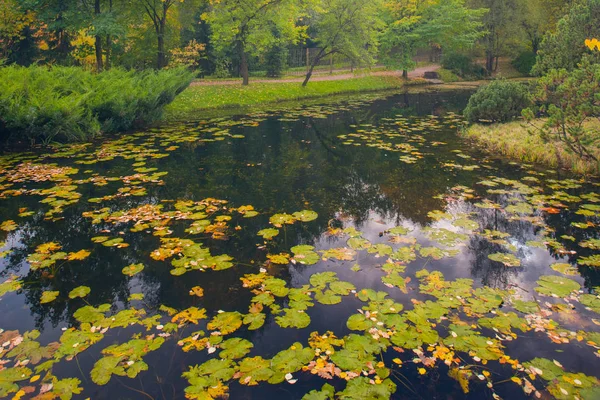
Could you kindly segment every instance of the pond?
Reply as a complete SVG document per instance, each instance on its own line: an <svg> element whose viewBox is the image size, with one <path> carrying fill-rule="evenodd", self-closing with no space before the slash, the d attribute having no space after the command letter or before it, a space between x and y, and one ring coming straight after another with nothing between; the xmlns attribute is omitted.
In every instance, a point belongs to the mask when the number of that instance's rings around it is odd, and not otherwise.
<svg viewBox="0 0 600 400"><path fill-rule="evenodd" d="M600 398L600 281L599 182L486 156L456 135L470 91L433 92L360 96L341 101L282 108L276 111L172 123L97 143L60 146L32 153L3 153L0 164L0 397L32 398L153 399L266 399L375 399Z"/></svg>

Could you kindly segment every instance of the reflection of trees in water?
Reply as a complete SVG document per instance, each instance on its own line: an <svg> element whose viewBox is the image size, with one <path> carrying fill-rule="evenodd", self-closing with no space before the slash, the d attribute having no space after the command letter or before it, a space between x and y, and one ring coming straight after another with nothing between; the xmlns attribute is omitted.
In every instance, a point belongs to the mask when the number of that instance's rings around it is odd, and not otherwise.
<svg viewBox="0 0 600 400"><path fill-rule="evenodd" d="M318 212L320 219L309 223L289 226L267 246L270 253L285 251L299 243L312 244L327 228L329 221L342 212L360 225L368 220L371 210L388 219L408 218L421 223L428 222L427 212L439 207L442 201L431 198L445 190L448 179L434 167L439 160L423 160L413 166L398 162L399 153L388 154L378 149L342 145L336 135L349 132L352 124L375 123L381 116L398 114L397 108L387 111L401 99L397 96L353 111L347 111L321 119L303 117L297 122L282 122L272 117L257 127L237 127L233 131L246 135L244 140L229 139L211 143L185 143L167 158L147 161L147 166L168 172L164 186L147 185L147 196L122 198L90 207L86 199L115 193L122 183L117 182L101 188L87 183L76 190L84 195L77 204L67 207L62 220L55 222L44 221L40 215L21 227L23 246L12 255L5 271L18 271L27 255L39 244L52 241L60 243L65 251L93 249L92 255L82 262L67 262L52 279L43 278L40 271L30 271L25 278L25 298L40 328L47 319L54 325L64 320L73 322L72 314L82 301L62 301L73 288L84 284L92 289L87 299L92 305L107 303L126 305L131 286L145 293L145 306L152 309L164 304L180 309L194 305L215 305L245 311L251 294L241 287L240 274L257 272L260 263L250 264L254 260L264 260L267 252L256 247L263 241L255 233L268 225L270 213L297 211L308 208ZM187 199L197 201L207 197L227 199L233 207L251 204L264 214L252 219L236 219L230 223L231 228L240 223L243 229L231 232L226 241L216 241L200 236L191 238L208 246L213 254L230 254L240 265L226 271L190 272L183 277L172 277L170 261L156 262L148 255L161 244L159 238L146 233L128 233L128 226L92 225L90 219L81 216L84 211L108 206L112 211L128 209L149 203L159 203L161 199ZM130 174L133 160L115 160L85 167L105 176L124 176ZM91 237L102 235L116 236L117 231L127 232L121 236L130 246L124 249L108 248L90 242ZM132 280L121 274L122 267L133 263L144 263L146 269ZM44 290L60 291L62 297L51 303L40 306L39 299ZM189 237L183 232L189 221L173 224L173 237ZM424 95L415 100L423 109L433 106L435 97ZM205 289L205 297L199 300L187 294L197 284ZM15 214L23 199L9 200L10 216ZM271 272L289 281L288 269L281 267ZM39 197L25 199L35 211ZM101 233L101 229L110 229L113 233Z"/></svg>

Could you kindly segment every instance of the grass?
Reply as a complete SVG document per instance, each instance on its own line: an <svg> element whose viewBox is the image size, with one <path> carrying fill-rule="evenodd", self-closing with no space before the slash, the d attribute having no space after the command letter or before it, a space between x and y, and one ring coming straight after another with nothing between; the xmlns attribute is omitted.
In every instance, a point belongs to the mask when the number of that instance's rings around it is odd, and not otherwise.
<svg viewBox="0 0 600 400"><path fill-rule="evenodd" d="M441 68L436 71L439 75L441 80L445 83L452 83L462 81L462 78L461 78L457 75L451 71L443 68Z"/></svg>
<svg viewBox="0 0 600 400"><path fill-rule="evenodd" d="M377 91L401 88L405 83L401 78L390 76L367 76L363 77L345 80L309 82L306 88L297 83L258 83L247 86L234 85L192 86L185 90L166 110L168 119L176 119L198 111L216 109L249 107L269 103L275 103L283 101L316 98L339 94Z"/></svg>
<svg viewBox="0 0 600 400"><path fill-rule="evenodd" d="M600 174L600 165L593 162L586 162L567 150L566 146L559 142L552 143L543 141L539 135L528 125L522 121L516 121L502 124L484 125L477 124L467 127L463 130L462 135L480 145L487 151L525 162L549 166L555 168L564 168L579 174ZM588 125L588 129L600 129L600 122L596 121ZM600 148L593 149L596 158L600 158Z"/></svg>

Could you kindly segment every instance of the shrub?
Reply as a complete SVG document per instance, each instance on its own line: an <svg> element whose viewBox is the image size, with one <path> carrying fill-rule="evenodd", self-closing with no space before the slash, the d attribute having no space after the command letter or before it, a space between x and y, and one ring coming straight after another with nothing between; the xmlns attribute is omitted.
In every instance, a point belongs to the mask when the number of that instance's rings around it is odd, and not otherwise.
<svg viewBox="0 0 600 400"><path fill-rule="evenodd" d="M486 74L485 68L474 63L471 57L458 53L448 53L443 56L442 61L442 66L443 68L452 72L460 77L468 79L478 79L484 77Z"/></svg>
<svg viewBox="0 0 600 400"><path fill-rule="evenodd" d="M532 70L536 62L536 54L532 52L526 51L528 52L523 52L518 55L512 62L512 66L520 73L524 75L532 75Z"/></svg>
<svg viewBox="0 0 600 400"><path fill-rule="evenodd" d="M483 120L497 122L504 122L515 118L521 115L521 111L529 106L531 102L528 90L523 84L502 80L497 80L485 86L480 87L476 93L471 97L464 113L465 118L471 122L475 122Z"/></svg>
<svg viewBox="0 0 600 400"><path fill-rule="evenodd" d="M139 125L151 122L160 116L163 107L174 99L176 95L188 86L192 75L183 69L155 72L135 72L116 69L95 75L77 68L56 67L50 68L36 66L26 67L9 66L0 68L0 137L11 142L23 140L46 143L53 141L79 141L88 140L104 132L110 133L127 130Z"/></svg>

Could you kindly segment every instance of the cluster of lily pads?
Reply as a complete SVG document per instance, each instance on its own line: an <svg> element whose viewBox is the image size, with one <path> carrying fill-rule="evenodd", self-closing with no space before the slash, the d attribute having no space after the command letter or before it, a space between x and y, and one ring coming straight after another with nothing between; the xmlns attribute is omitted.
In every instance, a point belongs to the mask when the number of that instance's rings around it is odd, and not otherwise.
<svg viewBox="0 0 600 400"><path fill-rule="evenodd" d="M142 293L131 294L129 307L117 311L109 304L89 304L86 300L94 288L82 285L66 293L50 290L41 292L40 304L62 301L85 304L72 314L76 322L64 330L56 342L42 343L39 331L0 331L0 397L66 399L84 392L85 386L78 377L57 377L56 365L72 361L90 348L102 354L88 373L95 385L106 385L116 377L135 378L149 369L144 357L166 345L176 346L183 352L204 352L208 361L189 367L182 375L189 384L184 393L189 400L226 398L230 385L293 384L308 375L322 378L323 386L304 395L305 400L390 398L405 381L408 368L423 376L442 370L465 391L485 390L496 399L498 386L507 383L520 386L525 394L539 398L548 394L559 399L592 399L600 397L599 378L565 368L557 359L537 358L522 360L509 355L508 346L527 334L565 348L578 343L600 359L600 333L596 327L575 329L570 321L576 314L600 327L600 288L583 288L575 278L583 268L600 268L600 239L596 238L600 214L600 196L593 192L580 193L588 183L576 179L552 180L533 170L523 179L515 180L489 175L472 187L453 186L445 198L449 208L429 212L430 226L417 228L408 224L385 228L374 241L350 223L342 227L331 224L324 234L338 244L322 249L305 242L283 250L274 240L291 226L311 223L320 217L314 210L270 214L267 225L256 231L257 248L262 251L249 270L238 269L241 285L252 295L247 312L205 309L194 306L179 310L163 304L158 310L146 310ZM95 148L89 145L59 146L47 155L23 154L0 157L0 200L20 196L40 196L48 211L22 209L16 217L0 221L0 228L7 236L19 232L20 222L41 213L46 220L58 220L65 208L80 201L79 185L107 186L121 182L124 186L104 196L87 199L90 207L81 217L100 228L101 235L92 237L87 248L66 252L56 241L40 244L27 255L28 267L50 281L72 262L83 262L99 246L126 249L124 233L157 238L161 245L148 254L155 262L164 262L175 277L194 271L221 271L235 268L238 262L227 254L216 254L208 243L228 238L247 219L261 215L252 205L231 205L225 200L209 198L200 201L164 200L118 210L109 204L114 199L146 195L145 185L166 185L165 174L149 164L186 144L244 138L234 128L255 126L272 114L265 113L234 120L220 119L205 122L204 127L166 128L107 141ZM443 273L426 267L438 260L455 258L474 240L486 241L498 250L486 256L501 268L523 269L523 247L547 249L561 259L538 278L534 290L482 286L470 279L446 280ZM430 142L418 132L432 132L458 124L461 118L451 113L442 118L384 118L379 126L355 125L356 132L338 137L344 145L363 145L401 154L400 161L411 165L423 158L423 145L440 146L444 142ZM311 309L331 306L352 301L358 308L346 317L347 335L330 331L311 331L304 342L298 341L268 358L256 352L246 333L262 329L269 320L282 329L306 329L312 325ZM335 269L360 272L361 259L377 264L385 291L341 280ZM525 223L537 228L537 240L522 243L501 228L491 229L480 222L491 216L507 223ZM132 160L132 170L108 177L84 170L85 166L117 158ZM316 264L327 265L329 270L313 273L306 284L293 286L278 276L279 268L316 268ZM577 217L570 227L576 234L556 236L545 218L568 213ZM336 111L315 106L284 113L279 120L292 122L302 117L324 118ZM10 276L0 284L0 297L24 290L27 284L21 276ZM126 329L134 332L128 340L101 348L111 332ZM145 271L144 263L124 263L122 273L132 280ZM0 243L0 260L11 254L10 244ZM469 170L479 168L448 162L442 167ZM203 298L204 288L196 285L188 295ZM183 224L186 237L175 237L177 224ZM410 302L398 302L398 296L410 296ZM455 154L463 160L471 157L459 151ZM468 205L456 210L449 206L457 203ZM359 107L361 101L345 107Z"/></svg>

